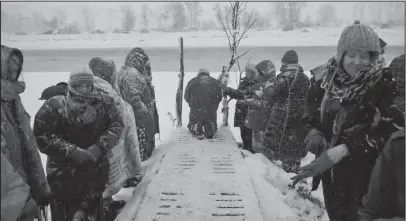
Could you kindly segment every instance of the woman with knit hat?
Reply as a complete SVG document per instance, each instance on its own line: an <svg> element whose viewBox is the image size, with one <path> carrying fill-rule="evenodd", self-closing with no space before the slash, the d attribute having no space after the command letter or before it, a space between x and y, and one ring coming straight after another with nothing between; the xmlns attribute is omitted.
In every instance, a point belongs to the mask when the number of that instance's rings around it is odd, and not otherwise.
<svg viewBox="0 0 406 221"><path fill-rule="evenodd" d="M123 98L133 106L135 113L137 108L133 100L126 100L126 98L132 99L133 92L128 90L138 90L137 95L148 110L149 116L141 118L136 116L137 124L144 128L145 132L138 131L145 134L146 143L145 147L141 147L140 151L141 151L142 160L145 160L149 158L155 148L155 135L159 130L159 126L155 100L155 92L152 83L151 69L149 59L143 49L139 48L133 48L126 57L123 70L122 68L118 73L118 83L126 84L130 84L134 87L131 89L123 88L122 93L130 93ZM125 89L128 92L124 92Z"/></svg>
<svg viewBox="0 0 406 221"><path fill-rule="evenodd" d="M344 29L338 42L337 54L327 62L322 76L313 80L308 92L307 106L303 120L308 131L305 141L306 148L316 154L316 159L311 163L300 168L301 173L291 178L294 185L302 179L308 177L314 177L313 182L320 176L323 184L324 201L330 220L341 221L358 220L357 212L362 202L362 198L366 193L371 172L377 158L385 143L393 132L397 130L393 123L393 119L389 110L396 96L395 82L389 69L383 69L381 65L377 65L377 59L381 50L378 36L371 28L356 21L354 24ZM313 189L317 189L317 183L313 183Z"/></svg>
<svg viewBox="0 0 406 221"><path fill-rule="evenodd" d="M106 153L117 144L124 125L116 105L111 97L94 87L94 76L89 68L84 68L71 73L68 83L68 96L55 96L45 101L35 116L34 127L34 134L39 147L40 151L48 156L47 169L48 180L55 200L51 205L52 220L56 221L75 220L100 220L103 213L101 206L102 194L105 189L108 180L109 164Z"/></svg>

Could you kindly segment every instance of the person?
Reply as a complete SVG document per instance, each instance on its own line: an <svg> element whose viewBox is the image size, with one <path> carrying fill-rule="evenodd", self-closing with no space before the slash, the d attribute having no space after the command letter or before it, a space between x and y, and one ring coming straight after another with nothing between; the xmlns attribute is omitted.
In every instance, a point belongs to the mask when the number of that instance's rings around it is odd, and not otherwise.
<svg viewBox="0 0 406 221"><path fill-rule="evenodd" d="M144 79L148 91L143 97L143 101L146 106L149 110L151 114L152 122L153 122L152 127L148 129L151 135L147 135L147 145L149 150L148 158L152 153L155 148L155 135L159 133L159 117L156 105L155 89L152 83L151 63L150 62L149 57L142 48L136 47L129 52L126 58L125 62L125 66L131 67L136 69L141 75Z"/></svg>
<svg viewBox="0 0 406 221"><path fill-rule="evenodd" d="M222 99L222 89L220 83L214 78L210 76L210 73L207 69L203 68L198 71L197 76L191 79L188 83L185 90L184 98L189 105L190 109L189 118L188 128L191 133L197 136L199 140L203 139L205 137L211 140L217 130L217 110Z"/></svg>
<svg viewBox="0 0 406 221"><path fill-rule="evenodd" d="M257 96L263 92L263 88L266 82L274 83L276 80L276 73L274 64L269 60L264 60L260 62L254 67L258 70L259 75L262 77L253 88L254 90L253 98L253 102L251 103L248 102L249 108L245 123L245 126L252 130L252 149L255 153L262 152L263 147L264 135L266 125L269 119L270 108L266 100L263 96ZM246 103L246 100L241 101Z"/></svg>
<svg viewBox="0 0 406 221"><path fill-rule="evenodd" d="M338 42L336 55L327 62L322 76L317 79L313 79L308 91L306 108L303 118L307 134L304 142L306 149L314 153L318 156L313 162L299 169L300 173L292 178L294 185L305 177L321 177L323 188L323 193L326 209L330 220L335 221L358 220L357 212L367 189L372 168L384 144L388 140L391 133L397 130L393 123L391 106L396 95L396 84L389 69L377 64L377 60L381 49L378 36L371 27L355 21L353 25L346 27L342 32ZM316 184L312 190L318 189ZM403 122L397 123L404 126Z"/></svg>
<svg viewBox="0 0 406 221"><path fill-rule="evenodd" d="M59 82L58 84L51 86L45 89L44 90L42 93L40 98L38 99L41 100L46 100L54 96L61 95L66 95L67 93L68 84L65 82Z"/></svg>
<svg viewBox="0 0 406 221"><path fill-rule="evenodd" d="M299 63L299 59L297 53L293 50L288 50L282 58L281 72L278 76L274 84L268 81L263 90L263 95L270 108L270 115L266 127L263 140L265 155L272 160L280 160L282 163L282 168L287 172L296 172L300 165L302 157L305 157L307 152L303 146L304 136L304 127L301 122L302 113L305 107L306 92L310 84L308 79Z"/></svg>
<svg viewBox="0 0 406 221"><path fill-rule="evenodd" d="M394 133L391 137L377 160L372 172L367 194L363 197L363 203L358 213L359 217L359 221L405 221L405 130L403 129Z"/></svg>
<svg viewBox="0 0 406 221"><path fill-rule="evenodd" d="M141 179L138 175L142 167L140 155L136 121L135 122L134 111L132 107L129 103L125 102L121 95L117 82L117 75L115 63L111 60L98 57L93 57L89 62L89 66L95 76L95 86L105 91L111 95L115 99L118 104L121 115L124 121L125 127L122 134L120 139L124 139L124 150L129 151L125 154L129 154L123 160L133 166L134 171L130 171L132 174L126 174L130 176L135 175L137 176L132 177L126 181L123 185L124 188L129 187L134 187L138 184ZM135 133L137 137L132 138L133 128L135 128ZM112 204L117 204L115 200ZM126 203L121 203L122 205Z"/></svg>
<svg viewBox="0 0 406 221"><path fill-rule="evenodd" d="M225 88L223 93L233 99L237 100L235 109L234 120L234 127L240 127L240 132L243 143L243 149L253 152L252 145L253 144L252 137L252 133L253 133L251 129L245 125L245 123L249 109L248 105L242 101L246 98L250 98L253 96L253 92L255 88L259 83L263 81L264 78L258 72L258 71L254 65L250 63L248 63L245 68L245 77L241 78L241 80L238 86L237 90L230 87Z"/></svg>
<svg viewBox="0 0 406 221"><path fill-rule="evenodd" d="M28 217L34 217L37 211L36 205L32 198L29 198L30 187L27 185L17 171L15 171L13 167L5 155L1 151L1 220L8 220L12 221L17 220L24 220Z"/></svg>
<svg viewBox="0 0 406 221"><path fill-rule="evenodd" d="M395 100L395 105L401 110L404 115L405 111L405 54L403 54L393 59L389 66L394 78L396 79L397 85L398 95Z"/></svg>
<svg viewBox="0 0 406 221"><path fill-rule="evenodd" d="M108 179L109 167L107 152L117 144L124 125L114 100L106 94L94 87L94 76L89 68L85 67L71 72L68 84L68 96L55 96L45 101L35 116L34 125L34 134L41 152L48 156L47 167L47 175L54 199L51 205L52 221L63 221L72 220L76 221L89 220L100 220L103 216L103 201L102 194L105 190Z"/></svg>
<svg viewBox="0 0 406 221"><path fill-rule="evenodd" d="M29 187L29 198L34 200L25 201L35 207L39 206L43 207L49 204L51 193L45 174L41 159L38 150L37 142L34 138L30 123L30 117L26 111L19 95L23 93L26 87L25 82L18 80L21 74L23 65L23 54L18 48L11 48L1 44L1 151L18 174ZM32 220L35 216L25 216L24 218L20 217L20 220ZM13 201L7 203L17 203L18 198Z"/></svg>

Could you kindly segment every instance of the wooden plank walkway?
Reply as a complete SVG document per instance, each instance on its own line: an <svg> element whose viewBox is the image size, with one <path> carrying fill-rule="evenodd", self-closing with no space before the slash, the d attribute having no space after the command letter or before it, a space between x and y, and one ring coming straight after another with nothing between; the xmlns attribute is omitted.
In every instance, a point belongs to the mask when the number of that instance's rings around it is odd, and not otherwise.
<svg viewBox="0 0 406 221"><path fill-rule="evenodd" d="M197 140L184 128L176 130L172 135L173 141L159 148L147 163L148 167L146 175L140 184L135 188L133 197L128 202L116 220L125 221L133 220L140 221L155 221L159 220L172 221L204 221L208 220L219 221L264 221L259 205L248 168L229 129L221 127L212 140Z"/></svg>

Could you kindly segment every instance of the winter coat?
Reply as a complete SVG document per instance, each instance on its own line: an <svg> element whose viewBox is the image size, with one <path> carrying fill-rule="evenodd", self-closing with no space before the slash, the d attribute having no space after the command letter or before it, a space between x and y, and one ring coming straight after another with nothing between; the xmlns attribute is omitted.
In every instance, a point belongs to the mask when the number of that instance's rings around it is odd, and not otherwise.
<svg viewBox="0 0 406 221"><path fill-rule="evenodd" d="M70 110L68 106L68 98L65 96L55 96L44 102L44 103L35 116L34 127L34 134L38 144L40 151L48 156L47 167L48 180L50 184L51 188L57 199L62 200L67 200L71 199L75 200L82 199L88 195L90 190L94 190L99 193L103 192L107 183L109 168L109 163L106 154L118 143L124 124L113 98L99 89L95 88L98 97L92 100L85 113L76 113ZM101 151L101 156L96 163L89 162L79 165L74 162L71 154L76 147L87 149L93 145L97 145Z"/></svg>
<svg viewBox="0 0 406 221"><path fill-rule="evenodd" d="M405 130L400 130L392 135L376 162L371 176L367 195L363 198L363 205L359 211L360 221L370 221L381 218L405 217Z"/></svg>
<svg viewBox="0 0 406 221"><path fill-rule="evenodd" d="M189 124L202 123L208 121L217 122L217 110L222 99L222 91L220 83L217 80L205 73L199 73L198 76L190 80L187 85L185 91L184 98L189 105L190 109L189 118Z"/></svg>
<svg viewBox="0 0 406 221"><path fill-rule="evenodd" d="M396 79L397 85L398 95L395 100L395 104L404 114L405 110L405 54L401 55L401 56L394 58L389 67L392 73L394 78Z"/></svg>
<svg viewBox="0 0 406 221"><path fill-rule="evenodd" d="M15 221L19 216L29 196L30 188L24 181L21 177L19 173L15 170L5 155L1 152L1 221Z"/></svg>
<svg viewBox="0 0 406 221"><path fill-rule="evenodd" d="M264 96L270 107L270 114L265 133L264 141L264 145L271 150L277 156L288 159L300 160L302 158L307 154L303 144L305 134L303 126L301 122L301 118L305 107L306 95L309 85L309 79L304 73L301 67L295 65L292 70L287 70L278 75L275 84L272 85L264 89Z"/></svg>
<svg viewBox="0 0 406 221"><path fill-rule="evenodd" d="M254 99L255 99L254 103L250 105L249 106L247 115L244 126L253 130L258 131L265 131L268 120L269 119L270 107L265 98L266 97L258 97L258 96L254 94L250 97ZM265 83L268 80L262 74L255 79L254 80L255 84L252 87L253 92L260 91L264 89ZM271 80L272 78L268 79Z"/></svg>
<svg viewBox="0 0 406 221"><path fill-rule="evenodd" d="M253 95L253 88L257 82L252 79L249 79L245 77L243 78L242 78L238 87L237 90L233 89L234 88L227 87L227 88L224 92L225 95L230 96L230 98L235 99L237 100L235 108L234 121L234 127L239 127L244 126L246 117L248 113L249 106L241 103L240 102L239 100L243 100L245 96L249 97Z"/></svg>
<svg viewBox="0 0 406 221"><path fill-rule="evenodd" d="M152 116L154 124L154 134L159 132L159 117L156 106L155 93L155 89L152 83L152 79L151 66L150 62L149 57L142 48L136 47L130 51L125 60L125 66L131 67L137 69L140 74L145 78L146 84L150 92L153 102L150 104L146 104L148 108L152 114Z"/></svg>
<svg viewBox="0 0 406 221"><path fill-rule="evenodd" d="M127 67L123 67L117 74L117 81L118 87L123 98L127 102L133 107L134 112L137 125L145 128L146 137L148 141L154 140L155 128L154 130L153 113L154 101L151 94L146 82L144 78L135 68Z"/></svg>
<svg viewBox="0 0 406 221"><path fill-rule="evenodd" d="M30 124L30 117L23 105L19 94L23 92L25 88L25 83L21 82L16 82L21 72L22 66L23 56L20 50L1 45L1 138L1 152L5 155L16 171L18 171L24 182L30 186L30 193L36 202L40 204L49 197L50 191L46 178L36 142ZM10 76L9 67L9 61L14 54L21 59L21 66L19 69L18 76L11 82L7 80ZM19 89L17 90L17 84Z"/></svg>
<svg viewBox="0 0 406 221"><path fill-rule="evenodd" d="M395 88L395 82L389 69L382 69L382 75L374 86L368 89L362 97L361 101L338 100L331 97L322 86L323 79L329 76L333 76L340 70L335 66L331 64L336 64L334 57L327 64L322 75L313 76L311 80L311 85L308 91L306 108L303 120L307 131L319 131L313 135L308 135L305 139L313 139L312 136L320 136L325 138L330 148L340 144L346 144L349 150L349 155L336 164L329 170L325 171L322 175L324 197L327 211L331 220L357 220L357 210L361 203L362 196L366 193L370 175L375 161L383 147L384 142L389 139L390 134L397 128L393 126L393 111L391 106L396 95ZM315 190L321 177L315 177L312 181ZM318 155L326 150L311 151ZM379 120L378 124L371 124L377 120ZM399 122L400 126L405 123ZM375 126L374 130L370 129Z"/></svg>

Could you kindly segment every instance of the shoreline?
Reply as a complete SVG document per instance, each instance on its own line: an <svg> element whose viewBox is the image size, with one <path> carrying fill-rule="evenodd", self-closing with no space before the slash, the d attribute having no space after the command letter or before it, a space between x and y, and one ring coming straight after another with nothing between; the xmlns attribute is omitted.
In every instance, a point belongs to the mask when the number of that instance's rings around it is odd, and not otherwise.
<svg viewBox="0 0 406 221"><path fill-rule="evenodd" d="M183 36L184 44L184 48L228 48L228 40L224 33L220 31L209 31L205 32L164 33L154 32L146 34L130 33L132 34L110 34L92 35L88 34L68 35L35 35L17 36L7 35L2 32L1 44L26 50L40 50L83 49L117 49L137 47L148 48L179 48L179 38ZM333 29L309 29L309 32L303 32L299 30L284 32L279 30L251 31L241 41L239 47L301 47L305 46L314 47L318 47L337 46L342 29ZM377 32L379 36L386 41L388 46L405 46L404 29L378 29Z"/></svg>

